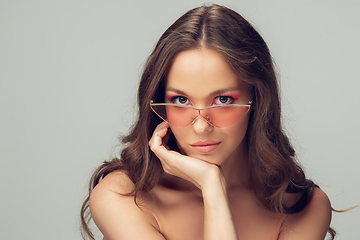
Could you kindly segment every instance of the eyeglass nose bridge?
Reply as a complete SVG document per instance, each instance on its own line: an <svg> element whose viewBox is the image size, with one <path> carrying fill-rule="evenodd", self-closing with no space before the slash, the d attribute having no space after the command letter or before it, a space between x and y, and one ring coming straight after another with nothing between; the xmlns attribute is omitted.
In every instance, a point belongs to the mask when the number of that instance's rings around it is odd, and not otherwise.
<svg viewBox="0 0 360 240"><path fill-rule="evenodd" d="M205 109L201 110L197 109L196 110L198 113L196 117L194 117L191 123L194 124L197 118L199 117L203 118L206 122L212 126L214 126L211 122L211 117L208 115L203 116L201 113L201 111L205 111L209 109Z"/></svg>

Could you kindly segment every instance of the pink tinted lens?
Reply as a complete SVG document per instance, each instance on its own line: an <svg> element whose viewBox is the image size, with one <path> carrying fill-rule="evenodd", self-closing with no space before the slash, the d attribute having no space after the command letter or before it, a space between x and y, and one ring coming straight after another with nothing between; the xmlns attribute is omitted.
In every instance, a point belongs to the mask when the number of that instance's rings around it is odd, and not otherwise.
<svg viewBox="0 0 360 240"><path fill-rule="evenodd" d="M183 127L187 125L193 121L199 114L197 113L200 112L193 109L171 105L151 105L152 108L159 117L171 124L178 127Z"/></svg>
<svg viewBox="0 0 360 240"><path fill-rule="evenodd" d="M167 116L166 120L171 124L181 127L185 126L192 122L198 115L198 113L199 111L192 109L183 107L173 106L166 106L166 112Z"/></svg>
<svg viewBox="0 0 360 240"><path fill-rule="evenodd" d="M211 108L203 110L197 110L189 108L170 105L153 105L152 109L164 120L175 126L183 127L189 124L196 118L200 115L211 124L216 127L221 128L226 127L231 125L241 118L246 114L250 107L243 106L245 107L238 106L228 107L223 107Z"/></svg>
<svg viewBox="0 0 360 240"><path fill-rule="evenodd" d="M222 107L212 108L204 110L201 111L201 116L208 120L211 124L219 128L221 128L229 126L233 124L238 120L242 118L248 111L250 107L242 106L234 106L232 107Z"/></svg>

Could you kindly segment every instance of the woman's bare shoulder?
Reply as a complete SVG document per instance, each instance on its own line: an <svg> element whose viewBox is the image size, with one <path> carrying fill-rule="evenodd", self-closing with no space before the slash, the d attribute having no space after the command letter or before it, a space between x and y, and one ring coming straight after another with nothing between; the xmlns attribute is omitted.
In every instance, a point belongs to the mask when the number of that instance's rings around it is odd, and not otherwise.
<svg viewBox="0 0 360 240"><path fill-rule="evenodd" d="M133 182L130 179L125 171L115 171L110 173L103 178L98 185L94 188L93 192L106 190L119 194L123 195L127 195L133 191L135 187Z"/></svg>
<svg viewBox="0 0 360 240"><path fill-rule="evenodd" d="M157 229L157 224L155 219L150 212L145 210L137 205L134 200L134 196L130 194L134 189L134 185L125 172L121 171L117 171L109 174L95 187L90 196L90 211L94 221L106 239L159 239L164 239Z"/></svg>
<svg viewBox="0 0 360 240"><path fill-rule="evenodd" d="M313 240L324 239L325 237L331 221L331 215L332 211L330 202L327 196L320 188L314 187L313 192L312 198L308 204L301 212L294 214L290 215L285 219L283 224L283 228L279 237L279 240L285 239L287 240L296 239Z"/></svg>

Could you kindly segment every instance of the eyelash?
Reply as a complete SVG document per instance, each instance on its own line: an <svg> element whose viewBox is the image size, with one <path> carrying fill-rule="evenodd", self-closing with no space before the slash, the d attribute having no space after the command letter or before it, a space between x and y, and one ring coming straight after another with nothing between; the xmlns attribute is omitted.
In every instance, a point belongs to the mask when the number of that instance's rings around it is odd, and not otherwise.
<svg viewBox="0 0 360 240"><path fill-rule="evenodd" d="M235 98L231 96L227 95L219 95L221 96L216 96L214 99L213 103L211 104L214 104L216 100L217 99L222 97L226 98L227 101L225 102L231 101L228 103L223 103L218 105L228 105L234 102L235 100Z"/></svg>
<svg viewBox="0 0 360 240"><path fill-rule="evenodd" d="M190 101L189 100L187 97L183 96L174 96L170 98L171 103L173 103L183 105L191 105ZM217 105L228 105L232 103L236 100L234 97L227 95L220 95L215 97L211 105L214 105L216 101L216 99L223 97L226 98L226 99L228 103L217 103ZM183 103L179 103L175 102L177 101L181 98L186 99L186 103L187 102L189 101L189 103L185 104ZM231 102L228 102L229 101Z"/></svg>
<svg viewBox="0 0 360 240"><path fill-rule="evenodd" d="M176 103L177 100L179 100L179 98L183 98L187 100L188 102L189 100L187 97L183 96L173 96L173 98L172 96L170 100L172 104L173 103L182 105L181 103ZM184 104L184 105L188 105L189 104Z"/></svg>

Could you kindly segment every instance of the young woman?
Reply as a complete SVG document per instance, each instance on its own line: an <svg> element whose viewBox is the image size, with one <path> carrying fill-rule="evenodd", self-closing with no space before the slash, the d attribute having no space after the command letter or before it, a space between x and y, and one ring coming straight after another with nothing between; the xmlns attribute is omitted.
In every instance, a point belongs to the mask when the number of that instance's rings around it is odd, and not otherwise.
<svg viewBox="0 0 360 240"><path fill-rule="evenodd" d="M106 162L95 171L90 183L89 195L83 205L81 214L84 237L93 238L87 224L91 216L106 240L145 240L201 240L237 239L286 240L323 240L328 230L334 236L334 231L329 227L331 219L331 207L327 196L312 181L308 180L294 158L294 151L281 127L280 106L277 83L269 50L261 37L247 21L234 11L218 5L210 5L191 10L177 20L161 37L149 58L140 83L138 94L139 117L130 134L121 140L128 145L121 151L121 158Z"/></svg>

